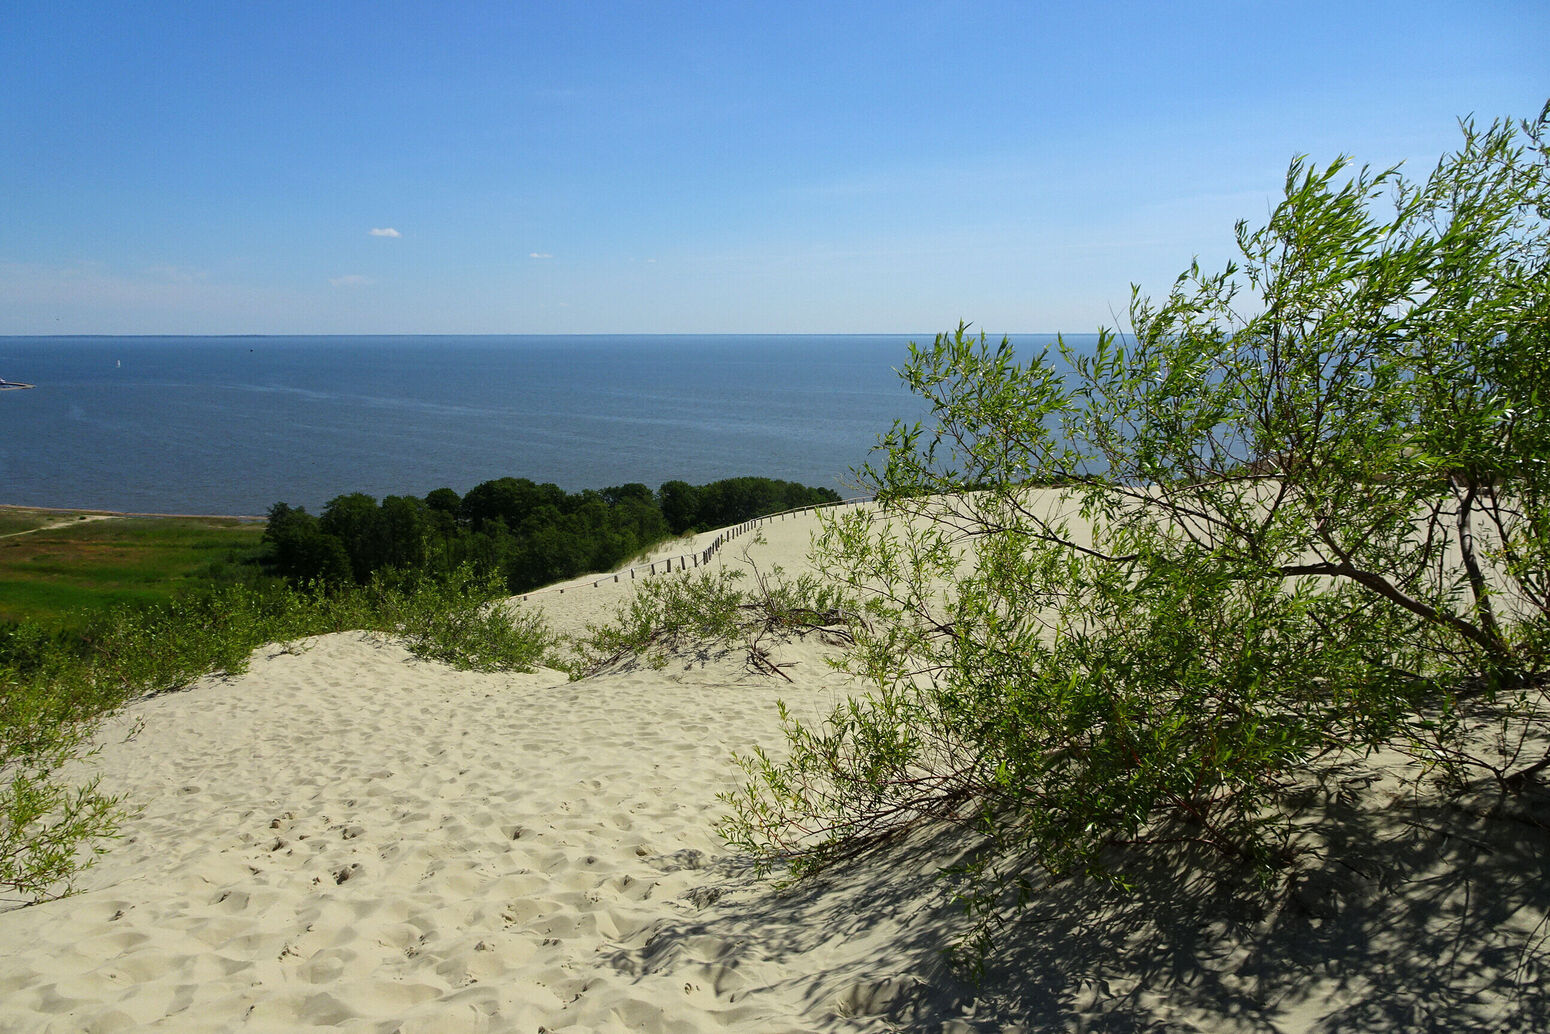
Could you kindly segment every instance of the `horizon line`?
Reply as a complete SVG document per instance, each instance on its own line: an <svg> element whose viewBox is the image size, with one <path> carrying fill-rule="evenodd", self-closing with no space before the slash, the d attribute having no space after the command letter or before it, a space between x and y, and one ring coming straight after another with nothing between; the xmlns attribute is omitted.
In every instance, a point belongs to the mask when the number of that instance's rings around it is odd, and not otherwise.
<svg viewBox="0 0 1550 1034"><path fill-rule="evenodd" d="M952 331L758 331L704 332L640 331L530 332L347 332L227 333L104 333L94 332L38 334L16 333L0 333L0 341L12 339L147 338L220 338L225 339L339 337L409 338L414 337L674 337L828 337L937 336ZM1084 334L1096 334L1102 331L1020 331L995 331L996 336L1032 335L1037 336Z"/></svg>

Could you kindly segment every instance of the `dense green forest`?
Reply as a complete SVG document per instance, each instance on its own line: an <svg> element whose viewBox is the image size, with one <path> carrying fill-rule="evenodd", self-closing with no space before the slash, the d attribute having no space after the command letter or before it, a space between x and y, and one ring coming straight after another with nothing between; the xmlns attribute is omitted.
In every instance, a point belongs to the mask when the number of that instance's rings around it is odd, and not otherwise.
<svg viewBox="0 0 1550 1034"><path fill-rule="evenodd" d="M481 483L461 497L450 488L435 489L424 497L388 496L379 501L363 493L344 494L329 501L319 515L279 502L270 509L264 539L268 567L296 583L367 584L378 572L390 570L443 574L467 566L480 573L498 575L513 594L585 573L609 570L670 537L734 524L781 511L840 500L834 490L757 477L740 477L698 486L670 480L656 492L638 483L570 494L553 484L508 477Z"/></svg>

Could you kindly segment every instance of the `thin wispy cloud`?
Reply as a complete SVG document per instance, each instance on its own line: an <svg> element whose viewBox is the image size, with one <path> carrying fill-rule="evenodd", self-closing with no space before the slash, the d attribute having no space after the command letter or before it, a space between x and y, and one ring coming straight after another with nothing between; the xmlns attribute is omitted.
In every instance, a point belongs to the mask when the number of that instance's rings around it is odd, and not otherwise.
<svg viewBox="0 0 1550 1034"><path fill-rule="evenodd" d="M363 275L350 274L337 277L330 278L329 282L332 286L348 288L366 286L373 283L372 279Z"/></svg>
<svg viewBox="0 0 1550 1034"><path fill-rule="evenodd" d="M553 255L549 253L535 252L530 252L529 257L530 259L545 260L553 258Z"/></svg>
<svg viewBox="0 0 1550 1034"><path fill-rule="evenodd" d="M402 236L400 232L394 228L390 227L372 228L369 231L369 236L389 238L399 238Z"/></svg>

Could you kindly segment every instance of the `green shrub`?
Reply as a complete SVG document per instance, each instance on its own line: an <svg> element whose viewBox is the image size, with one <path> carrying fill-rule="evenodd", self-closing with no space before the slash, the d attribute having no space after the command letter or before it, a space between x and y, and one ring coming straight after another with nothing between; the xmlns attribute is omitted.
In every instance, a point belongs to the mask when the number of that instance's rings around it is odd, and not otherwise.
<svg viewBox="0 0 1550 1034"><path fill-rule="evenodd" d="M768 647L778 640L817 632L836 642L852 642L849 625L860 618L857 609L839 587L809 574L790 580L779 567L763 573L743 552L749 572L720 566L679 576L669 575L645 581L616 611L609 623L587 626L584 634L572 641L574 656L567 666L575 679L590 675L635 656L656 667L664 665L671 653L691 645L702 650L721 646L744 649L750 668L785 677L769 657ZM739 587L751 571L752 586Z"/></svg>
<svg viewBox="0 0 1550 1034"><path fill-rule="evenodd" d="M427 582L409 589L388 590L394 612L391 630L402 637L408 649L418 656L442 662L463 670L491 671L531 671L548 662L556 641L541 613L499 600L504 587L497 577L477 578L465 567L452 578Z"/></svg>
<svg viewBox="0 0 1550 1034"><path fill-rule="evenodd" d="M723 833L773 863L805 874L923 822L960 821L985 848L959 874L982 949L994 914L1033 869L1125 880L1108 846L1193 840L1268 874L1283 859L1287 784L1343 753L1396 744L1460 780L1479 772L1508 794L1546 771L1550 618L1550 191L1547 110L1537 123L1465 130L1465 145L1422 183L1337 163L1322 171L1294 162L1283 201L1262 230L1237 229L1243 264L1211 277L1193 266L1161 305L1134 297L1132 342L1104 333L1094 354L1020 357L959 330L912 354L903 378L932 405L929 425L896 426L864 476L879 506L830 516L818 552L831 576L872 600L847 664L872 687L817 726L786 719L790 758L753 757ZM1059 500L1032 485L1066 485Z"/></svg>
<svg viewBox="0 0 1550 1034"><path fill-rule="evenodd" d="M120 797L102 793L97 777L80 784L64 770L90 756L89 742L95 723L80 714L75 702L61 699L56 690L19 680L11 673L0 671L0 893L19 896L23 901L38 901L70 892L72 879L93 860L80 854L84 844L92 854L100 853L102 840L116 836L119 824L128 813Z"/></svg>
<svg viewBox="0 0 1550 1034"><path fill-rule="evenodd" d="M573 642L577 658L569 666L575 679L599 671L631 656L641 656L658 668L665 663L667 655L687 642L717 643L735 638L740 630L739 615L746 598L735 586L744 573L726 568L713 568L678 576L664 576L647 580L616 611L611 622L598 625L588 624L584 634Z"/></svg>

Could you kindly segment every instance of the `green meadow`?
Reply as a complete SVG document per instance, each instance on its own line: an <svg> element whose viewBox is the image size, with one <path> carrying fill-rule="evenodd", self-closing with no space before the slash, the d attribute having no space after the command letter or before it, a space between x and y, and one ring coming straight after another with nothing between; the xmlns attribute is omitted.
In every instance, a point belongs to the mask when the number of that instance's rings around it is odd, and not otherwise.
<svg viewBox="0 0 1550 1034"><path fill-rule="evenodd" d="M163 604L191 589L232 582L250 582L260 577L257 562L264 523L226 518L118 516L0 507L0 621L35 621L48 627L73 628L84 624L91 616L121 604Z"/></svg>

